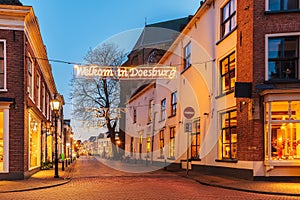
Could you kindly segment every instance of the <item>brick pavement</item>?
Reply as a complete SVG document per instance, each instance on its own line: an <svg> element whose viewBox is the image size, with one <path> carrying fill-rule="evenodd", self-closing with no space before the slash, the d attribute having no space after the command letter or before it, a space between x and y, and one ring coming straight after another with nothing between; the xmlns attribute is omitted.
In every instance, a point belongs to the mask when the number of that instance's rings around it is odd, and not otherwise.
<svg viewBox="0 0 300 200"><path fill-rule="evenodd" d="M189 172L188 176L186 176L186 172L183 170L176 171L170 170L165 171L162 169L158 170L149 174L155 175L156 173L160 174L169 174L176 175L192 179L202 184L212 186L243 191L259 193L266 194L287 195L292 196L300 196L300 183L282 182L253 181L246 180L229 177L215 176L198 172L192 171ZM0 181L0 193L10 192L14 192L40 189L58 186L64 184L68 183L72 179L75 174L74 171L79 170L80 164L80 157L78 161L77 159L73 164L68 166L64 172L59 169L60 178L57 179L53 178L54 170L42 170L35 174L30 178L26 180L10 181ZM126 168L134 167L135 169L139 165L143 168L152 168L157 170L157 168L150 166L143 166L142 164L138 164L122 163L122 166ZM116 166L120 164L120 161L105 160L101 160L108 166ZM126 176L131 174L126 172L121 172L115 175L120 176Z"/></svg>

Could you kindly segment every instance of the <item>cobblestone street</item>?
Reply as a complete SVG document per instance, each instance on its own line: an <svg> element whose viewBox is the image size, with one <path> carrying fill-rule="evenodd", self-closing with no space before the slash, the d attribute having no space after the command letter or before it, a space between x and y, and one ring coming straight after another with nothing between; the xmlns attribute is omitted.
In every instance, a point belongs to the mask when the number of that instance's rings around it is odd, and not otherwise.
<svg viewBox="0 0 300 200"><path fill-rule="evenodd" d="M166 172L162 170L154 171L147 173L130 173L117 170L118 166L122 167L131 165L118 162L113 162L115 170L106 165L111 162L107 161L105 165L93 157L86 157L82 156L76 161L71 171L72 181L64 185L45 189L20 192L4 193L0 194L0 200L13 199L45 199L49 200L70 199L141 199L231 199L300 199L296 197L270 195L250 193L202 185L193 180L182 177L170 172ZM136 169L138 165L132 165Z"/></svg>

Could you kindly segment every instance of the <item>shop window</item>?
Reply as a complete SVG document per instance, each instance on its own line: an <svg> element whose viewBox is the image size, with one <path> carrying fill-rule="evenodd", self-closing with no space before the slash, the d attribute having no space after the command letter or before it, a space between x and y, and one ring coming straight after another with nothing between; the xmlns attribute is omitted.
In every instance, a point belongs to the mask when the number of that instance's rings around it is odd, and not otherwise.
<svg viewBox="0 0 300 200"><path fill-rule="evenodd" d="M6 90L6 64L5 60L6 62L5 47L5 41L1 41L0 39L0 90Z"/></svg>
<svg viewBox="0 0 300 200"><path fill-rule="evenodd" d="M282 11L295 10L299 9L299 0L267 0L268 6L268 10L271 11Z"/></svg>
<svg viewBox="0 0 300 200"><path fill-rule="evenodd" d="M236 110L232 110L221 114L221 122L222 148L222 159L237 159L237 133L236 129L237 125L237 114Z"/></svg>
<svg viewBox="0 0 300 200"><path fill-rule="evenodd" d="M177 107L177 91L176 91L172 93L171 96L171 116L175 116L176 115Z"/></svg>
<svg viewBox="0 0 300 200"><path fill-rule="evenodd" d="M166 112L166 98L164 98L161 102L161 120L165 120Z"/></svg>
<svg viewBox="0 0 300 200"><path fill-rule="evenodd" d="M221 38L222 38L227 35L231 32L233 31L236 26L236 0L230 0L221 10L222 15L221 22Z"/></svg>
<svg viewBox="0 0 300 200"><path fill-rule="evenodd" d="M158 158L164 158L164 130L160 130L159 135L159 145L160 157Z"/></svg>
<svg viewBox="0 0 300 200"><path fill-rule="evenodd" d="M40 166L41 149L40 138L40 122L36 121L38 120L34 118L32 114L29 114L29 168L31 169Z"/></svg>
<svg viewBox="0 0 300 200"><path fill-rule="evenodd" d="M186 69L191 66L191 42L189 42L184 48L184 69Z"/></svg>
<svg viewBox="0 0 300 200"><path fill-rule="evenodd" d="M232 92L234 89L236 77L236 72L235 74L236 67L235 52L232 53L221 60L220 64L221 78L221 93L223 94L228 92Z"/></svg>
<svg viewBox="0 0 300 200"><path fill-rule="evenodd" d="M169 158L171 159L175 159L175 137L176 129L175 127L171 127L170 130L170 135L169 150Z"/></svg>
<svg viewBox="0 0 300 200"><path fill-rule="evenodd" d="M197 119L193 121L192 128L192 135L191 152L191 158L194 159L200 159L200 119Z"/></svg>
<svg viewBox="0 0 300 200"><path fill-rule="evenodd" d="M295 36L289 37L272 37L268 38L268 80L284 80L299 79L299 37Z"/></svg>
<svg viewBox="0 0 300 200"><path fill-rule="evenodd" d="M300 101L275 101L265 103L265 144L266 160L300 160Z"/></svg>

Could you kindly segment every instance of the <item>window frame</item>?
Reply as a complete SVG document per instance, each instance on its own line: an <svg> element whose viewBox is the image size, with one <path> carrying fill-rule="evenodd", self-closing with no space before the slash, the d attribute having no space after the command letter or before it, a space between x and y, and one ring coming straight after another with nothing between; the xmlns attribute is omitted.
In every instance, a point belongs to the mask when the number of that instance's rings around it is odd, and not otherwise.
<svg viewBox="0 0 300 200"><path fill-rule="evenodd" d="M136 123L137 121L136 122L137 118L137 109L135 107L133 110L133 123Z"/></svg>
<svg viewBox="0 0 300 200"><path fill-rule="evenodd" d="M280 0L280 9L278 10L271 10L270 7L270 0L265 0L265 10L269 12L283 12L296 11L300 10L300 1L298 0L298 8L292 9L286 9L282 8L283 4L283 1L285 0Z"/></svg>
<svg viewBox="0 0 300 200"><path fill-rule="evenodd" d="M166 118L166 98L162 99L164 100L161 100L161 121L165 120Z"/></svg>
<svg viewBox="0 0 300 200"><path fill-rule="evenodd" d="M178 98L177 91L174 91L171 95L171 117L174 116L176 116L177 110L177 104Z"/></svg>
<svg viewBox="0 0 300 200"><path fill-rule="evenodd" d="M237 26L236 11L237 1L235 0L228 0L221 8L220 14L221 12L220 21L220 33L221 39L224 38L232 32L234 31ZM224 10L227 5L229 5L229 14L227 18L225 20L224 17ZM235 4L235 9L232 13L231 8L231 4L233 1ZM228 32L225 32L225 26L229 21L229 28ZM235 24L233 27L232 23L232 20L235 16Z"/></svg>
<svg viewBox="0 0 300 200"><path fill-rule="evenodd" d="M235 50L228 54L220 60L219 64L220 74L220 87L219 85L220 90L220 94L228 94L233 92L235 88L235 84L231 85L231 78L232 80L231 73L235 72L234 73L234 77L235 81L233 82L236 82L236 67L237 69L236 62L236 52ZM223 76L225 79L227 75L228 76L228 80L227 80L229 83L229 88L227 91L224 87L223 89ZM223 68L222 63L226 60L227 60L228 66L228 71L225 73L223 73ZM230 62L230 57L234 54L235 54L234 59L234 69L231 69Z"/></svg>
<svg viewBox="0 0 300 200"><path fill-rule="evenodd" d="M0 85L0 91L7 92L7 76L6 57L7 57L6 52L6 40L4 40L0 39L0 43L3 43L3 57L4 58L0 57L0 60L3 60L3 87L2 89Z"/></svg>
<svg viewBox="0 0 300 200"><path fill-rule="evenodd" d="M236 109L232 109L224 112L220 113L220 130L221 138L220 136L221 142L221 159L224 160L230 160L234 161L237 160L237 156L233 157L232 154L232 144L236 144L237 146L238 142L237 138L238 136L237 129L237 125L233 126L231 126L230 122L232 118L230 117L231 113L236 112L236 117L237 115L237 111ZM222 127L223 119L222 117L226 115L227 114L229 115L228 120L229 118L229 125L226 127ZM224 136L223 132L227 130L229 130L230 136L229 143L224 143ZM224 156L224 146L225 144L229 144L229 148L230 148L228 152L229 152L229 158L228 156ZM236 141L234 142L232 142L232 130L235 129L236 139ZM237 151L235 154L237 155Z"/></svg>
<svg viewBox="0 0 300 200"><path fill-rule="evenodd" d="M163 159L164 157L164 148L165 144L164 139L164 129L161 129L159 132L159 150L160 154L159 158Z"/></svg>
<svg viewBox="0 0 300 200"><path fill-rule="evenodd" d="M37 106L40 110L41 108L41 77L40 73L37 72L36 75L36 83L37 97L36 95L37 101Z"/></svg>
<svg viewBox="0 0 300 200"><path fill-rule="evenodd" d="M184 65L184 69L182 70L184 70L188 69L191 65L191 48L192 50L191 42L188 42L187 45L184 46L183 50L184 60L183 58L184 63L183 63Z"/></svg>
<svg viewBox="0 0 300 200"><path fill-rule="evenodd" d="M191 159L195 160L199 160L200 158L200 153L201 137L201 133L200 135L201 129L200 118L196 118L198 119L194 119L192 123L192 134L191 151ZM193 151L193 148L195 148L195 151ZM193 155L193 152L195 152L195 155Z"/></svg>
<svg viewBox="0 0 300 200"><path fill-rule="evenodd" d="M34 71L34 64L33 59L32 61L30 54L27 59L27 88L28 95L34 103L34 75L35 74Z"/></svg>
<svg viewBox="0 0 300 200"><path fill-rule="evenodd" d="M173 159L171 160L175 159L175 145L176 147L175 143L176 127L174 126L172 127L170 127L170 135L169 140L170 138L169 145L169 154L168 158L169 157L168 159Z"/></svg>
<svg viewBox="0 0 300 200"><path fill-rule="evenodd" d="M283 81L299 80L300 78L300 32L294 32L292 33L285 33L267 34L265 36L265 81ZM268 49L269 43L269 38L275 38L278 37L298 37L298 61L297 65L298 69L298 78L296 79L276 79L270 80L269 77L269 47Z"/></svg>

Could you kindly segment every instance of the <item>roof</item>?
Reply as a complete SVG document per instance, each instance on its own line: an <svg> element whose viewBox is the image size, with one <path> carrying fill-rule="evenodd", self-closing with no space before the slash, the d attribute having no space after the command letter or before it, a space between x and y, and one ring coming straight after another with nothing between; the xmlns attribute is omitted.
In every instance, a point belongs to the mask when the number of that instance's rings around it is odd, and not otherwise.
<svg viewBox="0 0 300 200"><path fill-rule="evenodd" d="M153 46L154 45L160 44L164 44L165 51L168 48L177 37L190 20L192 16L188 16L188 17L181 18L162 22L146 25L143 30L133 49L133 50L140 49Z"/></svg>
<svg viewBox="0 0 300 200"><path fill-rule="evenodd" d="M0 4L11 5L17 5L22 6L23 4L18 0L0 0Z"/></svg>

